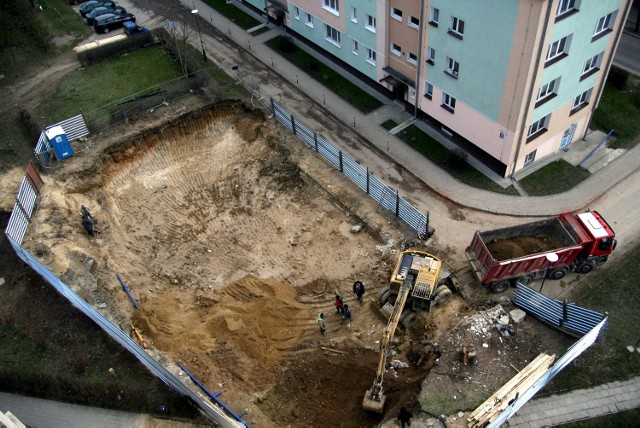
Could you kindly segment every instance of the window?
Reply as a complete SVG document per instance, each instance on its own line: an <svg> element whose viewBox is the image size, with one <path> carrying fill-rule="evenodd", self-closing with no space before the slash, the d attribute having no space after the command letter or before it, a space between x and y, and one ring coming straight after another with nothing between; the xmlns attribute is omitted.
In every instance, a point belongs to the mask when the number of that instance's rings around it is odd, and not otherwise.
<svg viewBox="0 0 640 428"><path fill-rule="evenodd" d="M376 32L376 18L372 16L367 14L366 17L366 21L365 28L373 32Z"/></svg>
<svg viewBox="0 0 640 428"><path fill-rule="evenodd" d="M325 39L336 45L336 46L340 46L340 32L336 29L330 26L325 24L326 32L326 34Z"/></svg>
<svg viewBox="0 0 640 428"><path fill-rule="evenodd" d="M435 61L435 49L428 47L427 52L427 58L426 62L429 64L434 65Z"/></svg>
<svg viewBox="0 0 640 428"><path fill-rule="evenodd" d="M424 96L427 98L431 100L433 96L433 86L431 83L427 82L425 82L425 92Z"/></svg>
<svg viewBox="0 0 640 428"><path fill-rule="evenodd" d="M357 23L357 9L355 7L351 7L351 21L355 23Z"/></svg>
<svg viewBox="0 0 640 428"><path fill-rule="evenodd" d="M441 106L452 113L454 112L456 103L456 99L448 94L443 92L442 100L442 104Z"/></svg>
<svg viewBox="0 0 640 428"><path fill-rule="evenodd" d="M572 107L572 112L570 113L574 113L587 105L590 98L591 93L592 89L590 89L575 97L574 99Z"/></svg>
<svg viewBox="0 0 640 428"><path fill-rule="evenodd" d="M464 33L464 21L454 16L451 16L451 26L449 29L449 34L461 39Z"/></svg>
<svg viewBox="0 0 640 428"><path fill-rule="evenodd" d="M598 36L603 35L611 31L613 25L614 19L614 13L612 12L605 16L600 18L597 22L593 35L592 40L599 38Z"/></svg>
<svg viewBox="0 0 640 428"><path fill-rule="evenodd" d="M376 64L376 52L373 50L369 48L367 48L367 58L366 60L370 63L374 65Z"/></svg>
<svg viewBox="0 0 640 428"><path fill-rule="evenodd" d="M540 105L556 96L559 88L560 78L557 78L540 87L538 95L535 106L537 107Z"/></svg>
<svg viewBox="0 0 640 428"><path fill-rule="evenodd" d="M358 52L359 44L357 40L353 40L352 43L352 53L356 55L358 55Z"/></svg>
<svg viewBox="0 0 640 428"><path fill-rule="evenodd" d="M293 6L294 15L295 19L300 19L299 11L299 7L295 6Z"/></svg>
<svg viewBox="0 0 640 428"><path fill-rule="evenodd" d="M401 10L397 8L393 7L391 13L391 15L393 18L402 22L403 16L403 14Z"/></svg>
<svg viewBox="0 0 640 428"><path fill-rule="evenodd" d="M394 43L392 43L390 48L391 52L399 56L402 54L402 50L400 46Z"/></svg>
<svg viewBox="0 0 640 428"><path fill-rule="evenodd" d="M577 11L577 9L579 5L579 1L577 0L560 0L557 11L556 16L557 17L559 17L568 14L573 11Z"/></svg>
<svg viewBox="0 0 640 428"><path fill-rule="evenodd" d="M457 78L458 77L459 69L459 63L451 58L447 57L447 67L445 71L445 72L453 77Z"/></svg>
<svg viewBox="0 0 640 428"><path fill-rule="evenodd" d="M524 162L524 165L526 165L534 161L535 160L536 152L538 150L534 150L526 155Z"/></svg>
<svg viewBox="0 0 640 428"><path fill-rule="evenodd" d="M415 28L419 28L420 22L421 21L417 18L413 16L410 16L408 24L408 26Z"/></svg>
<svg viewBox="0 0 640 428"><path fill-rule="evenodd" d="M436 7L431 7L430 10L429 20L429 24L436 27L438 26L439 16L439 9L435 8Z"/></svg>
<svg viewBox="0 0 640 428"><path fill-rule="evenodd" d="M306 25L312 28L313 28L313 17L308 13L306 13Z"/></svg>
<svg viewBox="0 0 640 428"><path fill-rule="evenodd" d="M528 137L528 141L532 140L543 133L546 132L550 115L547 115L536 121L530 125L529 130L527 135Z"/></svg>
<svg viewBox="0 0 640 428"><path fill-rule="evenodd" d="M417 57L415 53L409 52L407 55L407 61L413 64L417 64Z"/></svg>
<svg viewBox="0 0 640 428"><path fill-rule="evenodd" d="M336 15L339 15L339 7L338 0L323 0L323 8Z"/></svg>
<svg viewBox="0 0 640 428"><path fill-rule="evenodd" d="M565 56L568 51L570 39L570 35L563 38L554 42L550 45L546 60L547 65L549 65L551 61L555 59L558 60Z"/></svg>
<svg viewBox="0 0 640 428"><path fill-rule="evenodd" d="M599 69L604 52L601 53L587 60L583 68L583 71L580 80L582 80L595 73L599 70Z"/></svg>

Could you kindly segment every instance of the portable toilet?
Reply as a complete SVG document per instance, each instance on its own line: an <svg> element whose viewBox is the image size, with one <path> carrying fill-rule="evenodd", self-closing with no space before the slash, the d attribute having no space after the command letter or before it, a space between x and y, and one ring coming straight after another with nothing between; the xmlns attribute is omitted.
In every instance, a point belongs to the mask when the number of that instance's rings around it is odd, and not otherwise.
<svg viewBox="0 0 640 428"><path fill-rule="evenodd" d="M74 155L74 153L67 138L66 134L64 130L61 126L53 126L45 131L46 136L50 143L58 160L62 160Z"/></svg>

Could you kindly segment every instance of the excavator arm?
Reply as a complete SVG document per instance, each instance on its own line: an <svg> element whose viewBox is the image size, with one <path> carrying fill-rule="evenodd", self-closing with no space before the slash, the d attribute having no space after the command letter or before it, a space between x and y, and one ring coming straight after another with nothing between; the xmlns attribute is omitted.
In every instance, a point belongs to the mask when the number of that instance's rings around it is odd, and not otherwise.
<svg viewBox="0 0 640 428"><path fill-rule="evenodd" d="M381 353L380 360L378 365L375 379L371 388L365 394L362 407L366 410L379 413L383 413L385 398L382 386L388 354L390 350L390 343L395 333L414 281L414 275L410 273L406 277L400 289L392 312L387 325L384 331L381 343Z"/></svg>

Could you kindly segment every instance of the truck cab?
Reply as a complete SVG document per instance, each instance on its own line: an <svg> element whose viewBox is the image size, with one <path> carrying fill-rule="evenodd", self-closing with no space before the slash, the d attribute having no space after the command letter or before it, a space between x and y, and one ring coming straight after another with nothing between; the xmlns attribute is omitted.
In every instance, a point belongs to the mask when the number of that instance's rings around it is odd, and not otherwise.
<svg viewBox="0 0 640 428"><path fill-rule="evenodd" d="M615 248L617 243L615 239L615 234L604 218L600 216L598 212L592 211L576 214L575 218L579 223L584 231L588 234L589 240L583 243L583 251L580 256L581 259L599 264L604 263Z"/></svg>

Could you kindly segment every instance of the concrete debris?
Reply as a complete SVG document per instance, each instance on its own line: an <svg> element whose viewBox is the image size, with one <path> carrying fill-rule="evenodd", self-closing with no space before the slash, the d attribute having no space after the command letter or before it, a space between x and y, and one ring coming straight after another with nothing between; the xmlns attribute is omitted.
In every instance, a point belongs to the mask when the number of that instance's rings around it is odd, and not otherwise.
<svg viewBox="0 0 640 428"><path fill-rule="evenodd" d="M407 363L399 360L392 360L390 364L390 367L396 369L400 369L407 368L409 367Z"/></svg>
<svg viewBox="0 0 640 428"><path fill-rule="evenodd" d="M502 315L497 319L498 325L505 326L506 326L509 324L509 320L510 320L508 315Z"/></svg>
<svg viewBox="0 0 640 428"><path fill-rule="evenodd" d="M515 324L519 324L524 320L526 316L526 312L520 309L515 309L509 312L509 314L512 320Z"/></svg>
<svg viewBox="0 0 640 428"><path fill-rule="evenodd" d="M0 277L0 286L4 284L5 283L5 279L2 277Z"/></svg>
<svg viewBox="0 0 640 428"><path fill-rule="evenodd" d="M635 347L633 346L627 346L627 349L628 351L633 353L635 351Z"/></svg>
<svg viewBox="0 0 640 428"><path fill-rule="evenodd" d="M96 306L100 309L105 309L107 306L107 304L105 303L101 303Z"/></svg>
<svg viewBox="0 0 640 428"><path fill-rule="evenodd" d="M462 418L463 417L465 413L461 411L460 410L457 414L458 419L459 418Z"/></svg>
<svg viewBox="0 0 640 428"><path fill-rule="evenodd" d="M362 224L358 224L353 226L352 226L350 230L352 234L353 233L358 233L363 229L364 225Z"/></svg>

